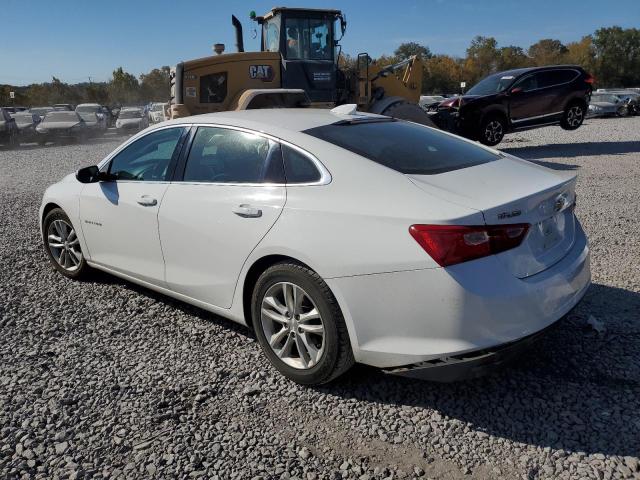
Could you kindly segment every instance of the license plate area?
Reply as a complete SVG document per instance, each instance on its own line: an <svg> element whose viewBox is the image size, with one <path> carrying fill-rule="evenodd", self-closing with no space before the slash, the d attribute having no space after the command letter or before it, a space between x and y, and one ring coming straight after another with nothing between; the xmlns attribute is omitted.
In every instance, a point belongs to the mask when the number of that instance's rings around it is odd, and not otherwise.
<svg viewBox="0 0 640 480"><path fill-rule="evenodd" d="M562 237L560 224L562 223L562 213L538 222L536 226L540 234L542 251L546 251L558 244L561 241Z"/></svg>

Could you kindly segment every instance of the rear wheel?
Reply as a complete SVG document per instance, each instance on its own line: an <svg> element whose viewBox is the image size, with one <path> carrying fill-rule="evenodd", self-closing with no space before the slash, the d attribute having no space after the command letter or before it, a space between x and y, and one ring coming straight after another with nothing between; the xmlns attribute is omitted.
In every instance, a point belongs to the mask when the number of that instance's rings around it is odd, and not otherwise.
<svg viewBox="0 0 640 480"><path fill-rule="evenodd" d="M629 112L627 105L622 105L617 109L616 114L619 117L624 117L628 116Z"/></svg>
<svg viewBox="0 0 640 480"><path fill-rule="evenodd" d="M429 117L429 116L419 105L403 101L401 101L391 105L384 110L381 114L391 117L409 121L431 127L438 128Z"/></svg>
<svg viewBox="0 0 640 480"><path fill-rule="evenodd" d="M48 213L45 218L43 224L43 239L45 250L53 267L58 271L67 277L76 279L86 275L90 267L86 263L76 231L68 217L61 208L55 208Z"/></svg>
<svg viewBox="0 0 640 480"><path fill-rule="evenodd" d="M586 112L586 108L583 104L576 102L570 104L565 110L561 119L560 125L562 129L569 130L574 130L580 127L584 120Z"/></svg>
<svg viewBox="0 0 640 480"><path fill-rule="evenodd" d="M302 265L294 263L279 263L270 267L259 277L252 295L252 319L257 338L268 360L286 377L300 384L311 385L327 383L342 374L353 365L354 360L344 319L336 300L326 283L313 271Z"/></svg>
<svg viewBox="0 0 640 480"><path fill-rule="evenodd" d="M478 137L478 140L485 145L492 146L499 144L502 140L506 131L506 123L504 117L497 115L489 115L482 121Z"/></svg>

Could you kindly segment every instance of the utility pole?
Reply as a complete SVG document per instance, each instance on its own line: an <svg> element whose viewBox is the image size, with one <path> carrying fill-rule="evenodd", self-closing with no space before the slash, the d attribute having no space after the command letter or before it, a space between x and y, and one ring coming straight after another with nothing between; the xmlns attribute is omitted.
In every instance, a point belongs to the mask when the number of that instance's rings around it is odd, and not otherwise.
<svg viewBox="0 0 640 480"><path fill-rule="evenodd" d="M89 84L92 84L91 76L88 76L89 82Z"/></svg>

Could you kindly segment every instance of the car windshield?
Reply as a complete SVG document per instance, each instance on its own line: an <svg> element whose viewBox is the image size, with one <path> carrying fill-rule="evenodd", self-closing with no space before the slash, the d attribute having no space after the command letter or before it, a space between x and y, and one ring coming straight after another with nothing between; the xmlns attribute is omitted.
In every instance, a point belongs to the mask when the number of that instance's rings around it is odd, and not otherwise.
<svg viewBox="0 0 640 480"><path fill-rule="evenodd" d="M121 119L125 119L142 118L142 111L140 110L121 110L119 114L119 118Z"/></svg>
<svg viewBox="0 0 640 480"><path fill-rule="evenodd" d="M47 113L45 117L45 121L50 122L62 122L77 121L79 120L77 112L72 111L54 111Z"/></svg>
<svg viewBox="0 0 640 480"><path fill-rule="evenodd" d="M88 105L82 106L83 105L76 107L76 112L81 113L97 113L101 111L101 107L99 106Z"/></svg>
<svg viewBox="0 0 640 480"><path fill-rule="evenodd" d="M482 80L467 91L467 95L490 95L502 92L508 88L513 83L515 76L502 73L499 73L494 75L489 76Z"/></svg>
<svg viewBox="0 0 640 480"><path fill-rule="evenodd" d="M390 168L405 174L426 175L438 174L482 164L498 159L499 156L466 140L456 138L434 129L403 121L362 121L353 123L341 122L313 128L303 132L338 146Z"/></svg>

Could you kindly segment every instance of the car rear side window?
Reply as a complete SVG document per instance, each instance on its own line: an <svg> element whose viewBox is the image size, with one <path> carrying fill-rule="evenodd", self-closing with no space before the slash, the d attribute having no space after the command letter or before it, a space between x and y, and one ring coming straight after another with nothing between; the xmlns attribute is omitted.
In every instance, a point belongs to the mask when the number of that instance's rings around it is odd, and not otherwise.
<svg viewBox="0 0 640 480"><path fill-rule="evenodd" d="M539 83L541 88L553 86L567 83L573 81L579 75L578 71L570 69L561 69L559 70L555 70L542 72L537 75L540 77Z"/></svg>
<svg viewBox="0 0 640 480"><path fill-rule="evenodd" d="M280 145L276 142L261 136L252 133L219 127L199 127L196 134L191 147L184 172L183 181L194 182L223 183L284 183L284 175Z"/></svg>
<svg viewBox="0 0 640 480"><path fill-rule="evenodd" d="M321 174L311 159L307 156L293 148L283 145L282 146L282 151L284 162L286 180L287 184L292 184L311 183L319 181L321 178Z"/></svg>
<svg viewBox="0 0 640 480"><path fill-rule="evenodd" d="M438 174L482 164L498 159L498 155L474 144L433 129L405 121L394 120L390 121L356 122L352 123L340 122L309 129L304 132L357 154L390 168L405 174L426 175Z"/></svg>

